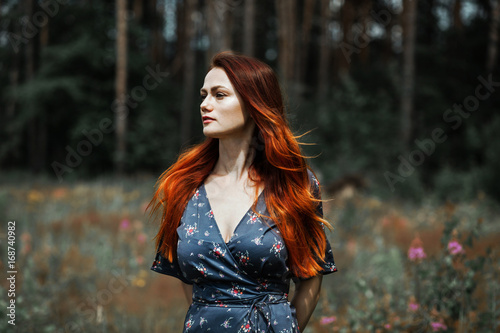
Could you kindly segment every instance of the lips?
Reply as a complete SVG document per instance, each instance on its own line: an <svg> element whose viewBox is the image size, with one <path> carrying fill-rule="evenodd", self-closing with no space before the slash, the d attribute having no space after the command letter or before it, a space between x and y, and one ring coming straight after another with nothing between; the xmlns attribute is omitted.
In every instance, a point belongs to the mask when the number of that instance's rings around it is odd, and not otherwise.
<svg viewBox="0 0 500 333"><path fill-rule="evenodd" d="M203 116L202 119L203 123L209 123L215 120L215 119L208 116Z"/></svg>

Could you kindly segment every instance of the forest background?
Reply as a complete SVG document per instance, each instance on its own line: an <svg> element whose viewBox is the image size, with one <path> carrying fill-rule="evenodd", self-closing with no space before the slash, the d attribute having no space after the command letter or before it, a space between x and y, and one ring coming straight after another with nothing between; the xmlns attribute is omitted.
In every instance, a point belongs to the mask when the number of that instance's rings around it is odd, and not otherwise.
<svg viewBox="0 0 500 333"><path fill-rule="evenodd" d="M308 328L312 331L395 331L447 329L457 331L495 331L498 327L499 309L498 282L498 203L500 199L500 73L498 65L500 1L496 0L206 0L122 0L110 1L76 0L0 1L0 215L2 219L2 266L7 272L8 236L16 237L18 331L132 331L157 331L170 327L177 333L184 310L173 304L182 299L174 280L148 272L156 227L149 224L144 209L152 194L155 180L185 148L203 140L199 112L199 91L212 56L221 50L230 50L258 57L277 71L286 97L288 118L295 133L307 144L303 147L322 184L326 214L337 229L331 236L340 269L325 286L325 295ZM108 284L122 280L123 290L114 294ZM461 245L463 253L449 248L453 241ZM8 229L7 221L17 220L15 230ZM3 279L4 297L10 286ZM417 257L410 249L423 249Z"/></svg>

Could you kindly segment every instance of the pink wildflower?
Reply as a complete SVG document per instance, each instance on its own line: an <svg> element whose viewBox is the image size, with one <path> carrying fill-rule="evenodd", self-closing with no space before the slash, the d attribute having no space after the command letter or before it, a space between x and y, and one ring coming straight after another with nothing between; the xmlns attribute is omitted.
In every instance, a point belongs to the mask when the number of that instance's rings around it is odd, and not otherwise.
<svg viewBox="0 0 500 333"><path fill-rule="evenodd" d="M408 306L409 310L414 312L418 310L419 308L419 304L414 302L410 302Z"/></svg>
<svg viewBox="0 0 500 333"><path fill-rule="evenodd" d="M144 233L140 233L137 237L137 240L139 244L144 244L146 240L146 235Z"/></svg>
<svg viewBox="0 0 500 333"><path fill-rule="evenodd" d="M448 249L451 254L454 255L465 252L464 251L462 245L456 241L450 241L448 244Z"/></svg>
<svg viewBox="0 0 500 333"><path fill-rule="evenodd" d="M444 324L440 322L433 322L431 323L432 331L443 331L447 330L447 326Z"/></svg>
<svg viewBox="0 0 500 333"><path fill-rule="evenodd" d="M328 317L322 317L320 322L322 326L323 325L326 325L332 323L336 321L336 317L335 316L332 316Z"/></svg>
<svg viewBox="0 0 500 333"><path fill-rule="evenodd" d="M130 223L128 219L125 219L121 221L120 225L120 229L122 230L126 230L130 227Z"/></svg>
<svg viewBox="0 0 500 333"><path fill-rule="evenodd" d="M424 248L418 247L420 248L410 248L408 252L408 258L412 261L419 260L417 259L422 259L426 258L426 254L423 249Z"/></svg>
<svg viewBox="0 0 500 333"><path fill-rule="evenodd" d="M391 324L386 324L383 326L387 329L390 329L391 328Z"/></svg>
<svg viewBox="0 0 500 333"><path fill-rule="evenodd" d="M423 247L422 242L418 236L412 241L412 242L408 251L408 258L412 261L414 261L426 258L426 255L423 249Z"/></svg>

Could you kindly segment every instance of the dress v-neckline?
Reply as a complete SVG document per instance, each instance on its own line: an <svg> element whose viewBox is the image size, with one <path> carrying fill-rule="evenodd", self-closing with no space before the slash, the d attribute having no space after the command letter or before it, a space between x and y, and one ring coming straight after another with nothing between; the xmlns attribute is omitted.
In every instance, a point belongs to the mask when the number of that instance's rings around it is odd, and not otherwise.
<svg viewBox="0 0 500 333"><path fill-rule="evenodd" d="M213 216L211 220L213 220L213 224L214 224L217 230L219 237L225 245L229 245L233 239L233 238L236 234L236 232L243 221L248 214L252 209L253 206L255 202L251 205L249 209L246 211L237 224L232 232L232 233L227 243L226 241L225 241L217 222L206 190L205 185L206 184L202 183L201 188L202 188L204 193L203 193L208 205L209 211L211 211ZM264 190L262 190L255 201L258 203L260 199L264 192Z"/></svg>

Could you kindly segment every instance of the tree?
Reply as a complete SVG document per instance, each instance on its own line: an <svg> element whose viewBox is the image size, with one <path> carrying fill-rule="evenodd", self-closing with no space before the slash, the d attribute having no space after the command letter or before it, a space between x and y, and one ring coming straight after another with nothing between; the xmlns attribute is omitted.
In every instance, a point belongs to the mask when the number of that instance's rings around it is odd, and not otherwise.
<svg viewBox="0 0 500 333"><path fill-rule="evenodd" d="M254 56L255 52L255 0L246 0L244 10L244 33L243 50L244 54L250 56Z"/></svg>
<svg viewBox="0 0 500 333"><path fill-rule="evenodd" d="M297 73L297 81L301 86L301 91L299 96L303 95L303 88L305 84L308 69L309 55L310 50L311 52L311 47L310 43L311 39L311 32L313 23L314 11L316 6L316 0L306 0L304 3L303 15L302 24L300 45L298 62L299 60L299 65Z"/></svg>
<svg viewBox="0 0 500 333"><path fill-rule="evenodd" d="M369 31L368 30L368 24L371 20L370 13L372 9L372 0L363 0L359 8L360 16L360 23L362 27L361 36L359 37L363 40L362 45L360 52L360 59L362 63L367 64L369 59L370 43L370 39L368 35Z"/></svg>
<svg viewBox="0 0 500 333"><path fill-rule="evenodd" d="M279 53L279 68L282 76L285 81L285 85L291 82L295 79L295 56L297 52L295 48L297 44L296 31L296 0L276 0L276 8L278 23Z"/></svg>
<svg viewBox="0 0 500 333"><path fill-rule="evenodd" d="M317 88L319 100L324 100L327 96L328 91L327 87L329 83L328 79L330 76L329 66L329 62L331 50L331 40L329 32L329 26L331 18L331 12L328 0L321 0L321 29L320 48L319 53L318 78Z"/></svg>
<svg viewBox="0 0 500 333"><path fill-rule="evenodd" d="M497 61L498 39L498 31L500 19L500 0L491 0L492 7L490 28L487 57L486 68L487 72L490 73L494 70Z"/></svg>
<svg viewBox="0 0 500 333"><path fill-rule="evenodd" d="M353 45L352 34L352 27L355 20L355 9L352 1L345 1L341 9L341 27L343 35L343 39L338 50L339 55L335 58L338 59L338 73L340 77L348 75L352 58L352 49L355 49L355 45Z"/></svg>
<svg viewBox="0 0 500 333"><path fill-rule="evenodd" d="M152 59L153 63L163 65L164 53L164 44L163 31L164 23L163 25L164 11L164 4L162 0L153 0L148 2L149 6L149 12L151 21L152 37L152 42L151 49Z"/></svg>
<svg viewBox="0 0 500 333"><path fill-rule="evenodd" d="M453 24L454 28L460 32L463 30L463 23L461 17L461 13L462 5L461 0L455 0L453 7Z"/></svg>
<svg viewBox="0 0 500 333"><path fill-rule="evenodd" d="M28 122L27 133L28 134L29 166L34 173L40 172L43 168L45 164L47 136L46 121L44 112L40 105L26 104L24 107L29 109L28 112L31 116ZM25 51L25 81L29 82L33 80L35 76L36 67L35 60L37 56L37 38L36 30L32 30L33 34L26 43L24 51ZM31 26L34 12L35 2L34 0L24 0L24 11L25 15L23 23L27 26Z"/></svg>
<svg viewBox="0 0 500 333"><path fill-rule="evenodd" d="M210 42L208 58L210 59L214 55L221 51L231 49L231 26L230 13L232 9L227 1L208 0L206 4L207 18L207 25L209 33L209 44Z"/></svg>
<svg viewBox="0 0 500 333"><path fill-rule="evenodd" d="M184 14L185 40L183 52L184 57L183 70L183 96L182 101L180 133L181 144L187 143L191 135L191 123L194 105L193 101L194 93L195 68L196 64L195 59L195 51L193 48L196 30L196 23L193 19L193 15L196 11L197 7L197 0L184 0Z"/></svg>
<svg viewBox="0 0 500 333"><path fill-rule="evenodd" d="M404 149L408 151L412 134L412 123L415 74L415 50L416 28L417 0L404 0L404 25L403 30L404 34L403 45L403 60L402 81L401 102L400 106L401 114L401 121L400 134Z"/></svg>
<svg viewBox="0 0 500 333"><path fill-rule="evenodd" d="M118 174L122 174L124 171L126 156L127 113L126 99L127 81L127 0L116 0L116 22L117 28L116 51L116 71L115 86L116 98L115 113L116 135L115 170Z"/></svg>

